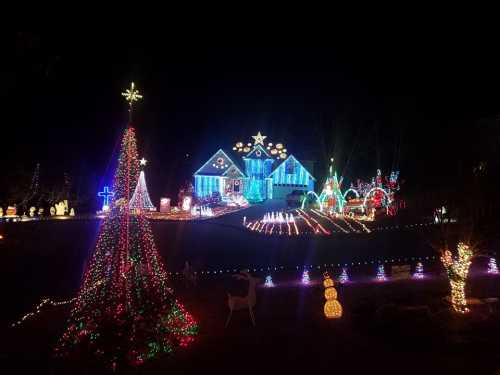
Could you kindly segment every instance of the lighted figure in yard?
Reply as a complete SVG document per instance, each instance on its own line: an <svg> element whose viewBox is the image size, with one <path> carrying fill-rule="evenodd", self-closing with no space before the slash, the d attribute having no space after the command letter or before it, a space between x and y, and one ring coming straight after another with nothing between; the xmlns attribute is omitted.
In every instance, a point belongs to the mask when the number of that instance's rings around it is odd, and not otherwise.
<svg viewBox="0 0 500 375"><path fill-rule="evenodd" d="M335 212L341 214L343 213L344 206L346 201L341 191L341 182L338 181L337 173L333 169L333 158L330 158L331 163L329 167L329 176L326 180L324 184L323 190L319 198L319 199L322 204L322 208L325 209L326 208L328 212Z"/></svg>
<svg viewBox="0 0 500 375"><path fill-rule="evenodd" d="M160 213L169 213L171 208L170 205L171 203L170 198L161 198L160 201Z"/></svg>
<svg viewBox="0 0 500 375"><path fill-rule="evenodd" d="M3 217L3 209L4 208L0 207L0 217Z"/></svg>
<svg viewBox="0 0 500 375"><path fill-rule="evenodd" d="M350 188L344 192L344 199L348 194L356 196L345 203L344 213L355 212L360 209L367 215L366 219L371 221L374 217L374 213L375 209L384 208L388 216L393 216L397 214L399 208L405 207L404 201L399 201L399 205L395 198L395 194L400 188L398 183L399 171L391 171L390 176L382 176L381 170L377 168L376 175L369 184L358 179L356 184L351 184Z"/></svg>
<svg viewBox="0 0 500 375"><path fill-rule="evenodd" d="M64 216L65 214L65 210L66 206L65 206L64 202L60 202L57 204L55 204L56 216Z"/></svg>
<svg viewBox="0 0 500 375"><path fill-rule="evenodd" d="M377 281L386 281L387 279L386 275L385 274L385 268L383 264L380 264L377 269L377 273L376 277Z"/></svg>
<svg viewBox="0 0 500 375"><path fill-rule="evenodd" d="M178 198L177 203L178 201L178 207L182 209L184 211L190 211L193 201L193 189L192 184L190 184L187 180L184 185L180 188L177 196Z"/></svg>
<svg viewBox="0 0 500 375"><path fill-rule="evenodd" d="M273 287L276 285L273 282L272 277L271 275L267 275L265 279L265 287Z"/></svg>
<svg viewBox="0 0 500 375"><path fill-rule="evenodd" d="M488 273L493 274L498 274L499 272L497 266L496 259L492 257L489 259L488 268Z"/></svg>
<svg viewBox="0 0 500 375"><path fill-rule="evenodd" d="M461 242L457 244L458 252L458 259L453 259L450 250L445 250L441 257L441 261L447 272L447 273L451 288L451 302L454 310L459 313L467 313L469 310L467 306L467 301L465 297L465 285L473 253L469 246Z"/></svg>
<svg viewBox="0 0 500 375"><path fill-rule="evenodd" d="M415 273L413 274L413 278L419 279L423 279L424 277L423 268L423 264L420 262L418 262L416 266Z"/></svg>
<svg viewBox="0 0 500 375"><path fill-rule="evenodd" d="M326 318L331 319L337 319L342 317L343 310L341 305L337 299L337 292L334 286L334 282L327 272L324 272L324 278L323 285L325 289L324 294L326 301L324 307L324 314Z"/></svg>
<svg viewBox="0 0 500 375"><path fill-rule="evenodd" d="M302 284L307 285L310 283L310 279L309 272L306 270L304 270L302 274L302 278L301 280Z"/></svg>
<svg viewBox="0 0 500 375"><path fill-rule="evenodd" d="M229 325L233 312L233 311L244 310L248 309L249 315L252 322L253 326L255 326L255 319L253 309L256 303L256 295L255 288L260 279L252 277L248 271L241 271L240 274L233 275L236 279L248 281L248 291L246 296L242 297L237 296L233 296L228 293L228 300L229 314L225 324L225 328Z"/></svg>
<svg viewBox="0 0 500 375"><path fill-rule="evenodd" d="M182 210L185 211L190 211L191 209L191 204L192 200L191 196L184 196L182 202Z"/></svg>
<svg viewBox="0 0 500 375"><path fill-rule="evenodd" d="M84 360L91 357L98 359L113 369L121 366L130 365L136 366L164 354L171 353L177 348L187 346L194 338L198 330L197 325L193 318L175 298L169 284L166 270L161 258L157 251L149 222L143 214L131 215L129 202L138 179L139 164L137 158L135 131L130 125L124 132L114 186L115 198L108 215L101 223L94 252L86 268L80 290L73 305L67 327L56 347L56 355L64 357L68 356Z"/></svg>
<svg viewBox="0 0 500 375"><path fill-rule="evenodd" d="M350 281L347 271L347 268L343 267L342 270L342 271L339 277L339 282L341 283L345 283Z"/></svg>

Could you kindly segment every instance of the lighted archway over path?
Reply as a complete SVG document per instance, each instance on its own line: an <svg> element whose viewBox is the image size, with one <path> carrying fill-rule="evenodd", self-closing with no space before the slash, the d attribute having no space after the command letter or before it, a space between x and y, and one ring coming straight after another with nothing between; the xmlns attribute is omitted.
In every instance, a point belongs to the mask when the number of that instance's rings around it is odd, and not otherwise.
<svg viewBox="0 0 500 375"><path fill-rule="evenodd" d="M359 194L357 190L353 188L349 188L349 189L345 191L343 195L344 199L346 199L346 197L349 192L353 192L355 195L357 200L358 198L359 200Z"/></svg>
<svg viewBox="0 0 500 375"><path fill-rule="evenodd" d="M383 189L378 187L375 187L371 189L366 195L363 202L363 205L366 209L366 202L372 192L377 191L377 190L383 192L385 195L387 199L388 203L392 203L391 202L390 198L387 192Z"/></svg>
<svg viewBox="0 0 500 375"><path fill-rule="evenodd" d="M303 199L302 202L301 209L304 209L305 207L305 203L309 195L313 195L316 199L317 203L318 201L320 206L320 211L324 210L323 209L323 205L317 194L313 191L308 191L306 195Z"/></svg>

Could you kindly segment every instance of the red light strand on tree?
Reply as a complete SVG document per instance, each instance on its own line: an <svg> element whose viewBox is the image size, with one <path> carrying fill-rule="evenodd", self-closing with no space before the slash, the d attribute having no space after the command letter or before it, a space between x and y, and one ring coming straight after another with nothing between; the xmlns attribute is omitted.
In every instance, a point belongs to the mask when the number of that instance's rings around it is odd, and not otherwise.
<svg viewBox="0 0 500 375"><path fill-rule="evenodd" d="M117 195L109 216L104 219L101 225L95 250L84 276L81 288L74 303L68 325L56 348L56 354L61 356L74 355L81 357L92 356L102 360L112 368L125 363L139 365L162 354L173 352L175 348L188 345L197 333L198 327L194 319L175 298L172 291L168 286L167 273L157 251L149 222L142 213L132 214L129 209L129 200L132 184L136 184L138 167L135 134L133 128L127 128L124 135L114 185Z"/></svg>

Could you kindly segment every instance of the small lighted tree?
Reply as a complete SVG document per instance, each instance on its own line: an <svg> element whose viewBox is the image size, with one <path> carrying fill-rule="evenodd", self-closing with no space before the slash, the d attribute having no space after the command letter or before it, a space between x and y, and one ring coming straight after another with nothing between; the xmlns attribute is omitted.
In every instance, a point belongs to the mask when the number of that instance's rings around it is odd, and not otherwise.
<svg viewBox="0 0 500 375"><path fill-rule="evenodd" d="M305 285L309 284L310 280L309 273L307 270L304 270L302 276L302 284L306 284Z"/></svg>
<svg viewBox="0 0 500 375"><path fill-rule="evenodd" d="M466 313L470 310L467 307L467 302L465 296L465 285L473 253L469 246L461 242L457 245L458 253L458 259L453 259L450 251L446 249L441 257L441 261L446 270L450 284L451 290L451 302L454 310L459 313Z"/></svg>
<svg viewBox="0 0 500 375"><path fill-rule="evenodd" d="M262 198L261 190L261 186L260 181L255 178L251 177L249 181L249 187L248 191L245 196L248 201L252 203L256 203L261 202L265 199Z"/></svg>
<svg viewBox="0 0 500 375"><path fill-rule="evenodd" d="M139 175L138 183L137 184L135 190L129 203L130 209L134 209L138 211L144 210L149 211L154 211L155 208L151 201L148 191L145 178L145 174L143 170L142 170Z"/></svg>
<svg viewBox="0 0 500 375"><path fill-rule="evenodd" d="M387 279L385 273L385 268L383 264L381 264L378 266L377 273L376 277L377 281L386 281Z"/></svg>
<svg viewBox="0 0 500 375"><path fill-rule="evenodd" d="M488 273L493 274L498 274L499 272L497 266L496 259L492 257L489 259L488 268Z"/></svg>
<svg viewBox="0 0 500 375"><path fill-rule="evenodd" d="M340 283L344 283L349 282L349 277L347 272L347 268L343 267L342 270L342 271L339 277L339 281Z"/></svg>
<svg viewBox="0 0 500 375"><path fill-rule="evenodd" d="M423 264L420 262L418 262L416 266L415 273L413 274L413 278L419 279L423 279L424 277L423 268Z"/></svg>
<svg viewBox="0 0 500 375"><path fill-rule="evenodd" d="M272 277L271 275L267 275L265 279L265 287L274 287L274 283L273 282Z"/></svg>

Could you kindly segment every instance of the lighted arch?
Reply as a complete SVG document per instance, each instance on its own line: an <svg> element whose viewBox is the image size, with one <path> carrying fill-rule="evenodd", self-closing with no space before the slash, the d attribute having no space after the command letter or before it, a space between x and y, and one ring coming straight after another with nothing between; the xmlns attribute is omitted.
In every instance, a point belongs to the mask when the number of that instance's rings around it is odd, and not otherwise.
<svg viewBox="0 0 500 375"><path fill-rule="evenodd" d="M319 197L320 198L318 198L321 203L324 203L327 198L327 195L325 191L323 190Z"/></svg>
<svg viewBox="0 0 500 375"><path fill-rule="evenodd" d="M317 203L318 201L320 206L320 211L324 210L323 209L323 205L318 195L313 191L308 191L306 195L303 199L302 202L301 209L304 209L305 207L305 203L309 195L313 195L316 199Z"/></svg>
<svg viewBox="0 0 500 375"><path fill-rule="evenodd" d="M366 202L369 197L371 193L377 190L378 190L384 193L387 199L388 203L392 202L391 201L389 194L383 189L378 187L375 187L371 189L366 195L363 202L363 206L366 207Z"/></svg>
<svg viewBox="0 0 500 375"><path fill-rule="evenodd" d="M345 201L346 199L346 197L349 192L354 192L354 193L356 197L356 199L359 199L359 194L357 190L353 188L350 188L344 192L343 197Z"/></svg>

